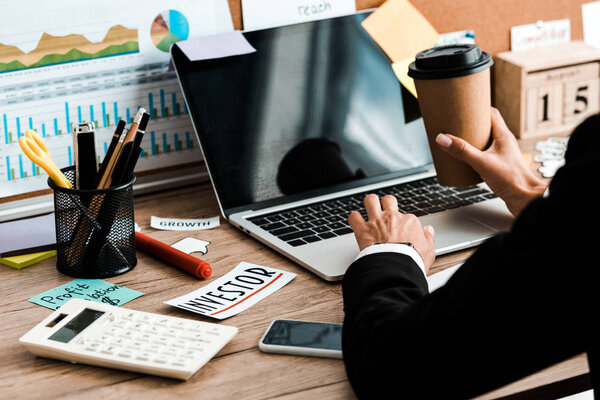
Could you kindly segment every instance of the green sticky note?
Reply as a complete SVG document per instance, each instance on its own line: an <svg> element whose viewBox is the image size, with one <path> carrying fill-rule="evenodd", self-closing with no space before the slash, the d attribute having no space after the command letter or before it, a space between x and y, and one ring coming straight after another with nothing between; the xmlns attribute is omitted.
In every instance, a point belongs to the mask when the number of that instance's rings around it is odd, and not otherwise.
<svg viewBox="0 0 600 400"><path fill-rule="evenodd" d="M77 279L33 297L29 299L30 302L55 310L59 308L68 301L73 298L79 298L119 306L143 295L144 293L118 285L97 279Z"/></svg>

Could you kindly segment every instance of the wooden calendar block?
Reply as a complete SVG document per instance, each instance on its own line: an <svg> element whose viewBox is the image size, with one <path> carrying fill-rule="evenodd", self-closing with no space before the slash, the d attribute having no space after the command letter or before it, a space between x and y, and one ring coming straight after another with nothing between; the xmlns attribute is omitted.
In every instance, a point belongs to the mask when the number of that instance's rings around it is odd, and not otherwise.
<svg viewBox="0 0 600 400"><path fill-rule="evenodd" d="M562 85L555 85L551 86L543 86L529 89L527 94L528 98L526 107L527 123L526 127L527 131L534 131L545 130L559 125L562 121Z"/></svg>
<svg viewBox="0 0 600 400"><path fill-rule="evenodd" d="M501 112L510 128L517 137L531 137L535 136L568 133L579 123L588 116L600 112L600 51L581 42L571 43L518 52L497 53L494 69L494 104Z"/></svg>
<svg viewBox="0 0 600 400"><path fill-rule="evenodd" d="M584 81L565 83L565 90L563 112L563 119L567 122L579 121L581 119L598 112L600 108L600 80L596 79L592 79Z"/></svg>

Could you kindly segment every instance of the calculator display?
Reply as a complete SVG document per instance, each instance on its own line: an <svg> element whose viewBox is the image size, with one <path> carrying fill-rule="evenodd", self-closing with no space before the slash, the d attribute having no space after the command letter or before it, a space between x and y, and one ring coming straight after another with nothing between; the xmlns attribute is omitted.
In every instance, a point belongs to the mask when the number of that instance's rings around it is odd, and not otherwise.
<svg viewBox="0 0 600 400"><path fill-rule="evenodd" d="M87 308L82 311L70 321L52 335L48 339L60 342L67 343L100 317L104 314L104 312L95 310L87 309Z"/></svg>

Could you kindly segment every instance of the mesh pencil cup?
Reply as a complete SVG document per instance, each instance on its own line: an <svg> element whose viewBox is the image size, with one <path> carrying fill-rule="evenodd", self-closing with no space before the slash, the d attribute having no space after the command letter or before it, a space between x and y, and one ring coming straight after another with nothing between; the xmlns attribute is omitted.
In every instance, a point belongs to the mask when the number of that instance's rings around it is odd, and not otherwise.
<svg viewBox="0 0 600 400"><path fill-rule="evenodd" d="M133 195L133 184L136 179L134 174L130 181L119 186L96 190L78 190L59 187L49 178L48 183L54 194L54 201L57 247L57 269L67 275L80 278L104 278L122 274L134 268L137 263L135 243ZM72 184L75 180L75 171L73 166L61 170Z"/></svg>

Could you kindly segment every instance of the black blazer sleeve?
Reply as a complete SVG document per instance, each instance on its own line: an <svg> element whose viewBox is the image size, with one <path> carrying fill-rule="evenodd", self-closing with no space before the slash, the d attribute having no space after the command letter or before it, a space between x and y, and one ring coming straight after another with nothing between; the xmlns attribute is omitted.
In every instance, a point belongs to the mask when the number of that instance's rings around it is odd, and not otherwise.
<svg viewBox="0 0 600 400"><path fill-rule="evenodd" d="M558 171L550 186L550 196L533 200L516 220L510 232L501 233L485 242L454 275L445 286L429 295L423 273L409 257L390 253L372 254L351 264L343 280L343 290L345 317L343 331L343 355L350 383L360 398L378 398L437 399L468 398L492 390L572 356L586 351L599 337L593 322L600 308L600 265L598 258L600 219L600 202L596 193L600 182L600 116L595 116L587 120L576 129L570 139L565 166Z"/></svg>

